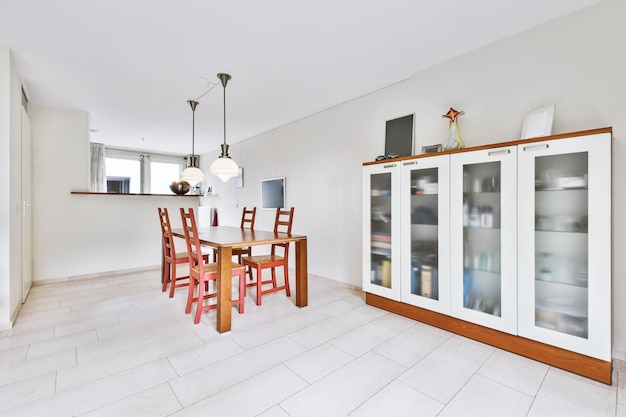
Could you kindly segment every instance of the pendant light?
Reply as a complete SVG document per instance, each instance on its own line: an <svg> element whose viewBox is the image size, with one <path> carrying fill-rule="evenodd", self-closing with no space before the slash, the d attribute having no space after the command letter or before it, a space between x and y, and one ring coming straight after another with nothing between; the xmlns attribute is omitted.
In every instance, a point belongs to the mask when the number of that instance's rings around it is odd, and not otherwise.
<svg viewBox="0 0 626 417"><path fill-rule="evenodd" d="M183 171L182 175L181 180L189 183L191 187L193 187L200 182L204 181L205 177L204 173L197 167L197 159L194 152L195 137L195 110L199 101L189 100L188 101L192 110L192 152L190 158L189 166Z"/></svg>
<svg viewBox="0 0 626 417"><path fill-rule="evenodd" d="M228 153L229 145L226 144L226 96L225 92L227 83L231 78L230 74L220 73L216 75L221 80L224 91L223 96L224 134L224 142L221 146L222 153L210 166L211 175L218 176L223 182L227 182L231 178L237 176L239 169L237 165L230 157Z"/></svg>

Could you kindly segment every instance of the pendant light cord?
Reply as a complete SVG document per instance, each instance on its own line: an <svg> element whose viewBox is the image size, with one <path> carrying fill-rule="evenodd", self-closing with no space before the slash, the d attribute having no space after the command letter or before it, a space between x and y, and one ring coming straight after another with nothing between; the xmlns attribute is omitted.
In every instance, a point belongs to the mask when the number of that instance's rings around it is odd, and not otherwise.
<svg viewBox="0 0 626 417"><path fill-rule="evenodd" d="M226 142L226 94L225 92L227 84L231 77L229 74L223 73L218 73L217 76L220 79L223 86L223 124L224 142L222 146L222 153L220 157L229 157L228 152L228 146Z"/></svg>
<svg viewBox="0 0 626 417"><path fill-rule="evenodd" d="M192 110L192 152L190 160L190 166L196 167L195 158L195 110L199 102L194 100L188 100L188 102Z"/></svg>

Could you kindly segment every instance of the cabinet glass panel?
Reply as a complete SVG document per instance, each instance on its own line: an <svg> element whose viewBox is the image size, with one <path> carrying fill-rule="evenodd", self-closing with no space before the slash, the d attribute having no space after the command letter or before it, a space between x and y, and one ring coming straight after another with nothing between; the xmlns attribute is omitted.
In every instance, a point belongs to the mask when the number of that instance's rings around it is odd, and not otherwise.
<svg viewBox="0 0 626 417"><path fill-rule="evenodd" d="M439 273L438 260L439 256L438 251L439 244L438 239L438 186L439 180L437 168L431 168L411 171L410 201L411 219L410 233L411 237L411 284L410 293L436 300L439 300L439 286L438 277Z"/></svg>
<svg viewBox="0 0 626 417"><path fill-rule="evenodd" d="M463 267L463 307L500 317L502 308L501 273L501 238L500 229L501 195L500 191L501 175L501 161L484 163L468 164L463 166Z"/></svg>
<svg viewBox="0 0 626 417"><path fill-rule="evenodd" d="M588 152L575 153L537 157L535 165L535 322L537 326L584 338L588 337L588 196L587 188L588 162Z"/></svg>
<svg viewBox="0 0 626 417"><path fill-rule="evenodd" d="M371 208L371 278L370 283L387 288L391 288L391 267L392 227L391 209L392 173L371 174L370 206Z"/></svg>

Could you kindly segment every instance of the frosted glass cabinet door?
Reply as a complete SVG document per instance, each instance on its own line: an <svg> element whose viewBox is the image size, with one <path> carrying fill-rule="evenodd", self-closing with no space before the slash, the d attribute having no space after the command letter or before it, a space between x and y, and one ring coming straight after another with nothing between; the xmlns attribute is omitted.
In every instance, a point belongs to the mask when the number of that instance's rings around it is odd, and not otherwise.
<svg viewBox="0 0 626 417"><path fill-rule="evenodd" d="M520 145L519 154L520 183L519 190L520 211L519 216L520 243L519 248L519 292L520 300L519 335L604 360L611 360L611 166L611 134L602 134Z"/></svg>
<svg viewBox="0 0 626 417"><path fill-rule="evenodd" d="M402 218L401 253L402 301L414 305L444 314L450 314L449 250L449 155L441 155L402 162L401 193Z"/></svg>
<svg viewBox="0 0 626 417"><path fill-rule="evenodd" d="M451 210L450 217L451 227L451 314L458 318L495 329L514 334L517 330L516 234L517 228L516 190L517 146L511 146L460 153L451 155Z"/></svg>
<svg viewBox="0 0 626 417"><path fill-rule="evenodd" d="M367 292L400 301L400 253L399 249L400 229L400 166L396 161L385 164L368 165L363 168L363 228L364 232L363 241L363 289Z"/></svg>

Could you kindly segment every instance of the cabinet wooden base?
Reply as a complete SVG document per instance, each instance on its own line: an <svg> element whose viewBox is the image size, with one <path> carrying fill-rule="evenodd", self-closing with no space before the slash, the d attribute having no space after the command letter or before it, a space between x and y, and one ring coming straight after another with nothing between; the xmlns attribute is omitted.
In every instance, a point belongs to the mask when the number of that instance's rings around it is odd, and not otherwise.
<svg viewBox="0 0 626 417"><path fill-rule="evenodd" d="M466 337L479 341L504 350L523 356L611 385L612 381L612 362L608 362L597 359L521 337L491 329L452 317L375 295L370 293L366 293L366 304L389 311L442 329Z"/></svg>

